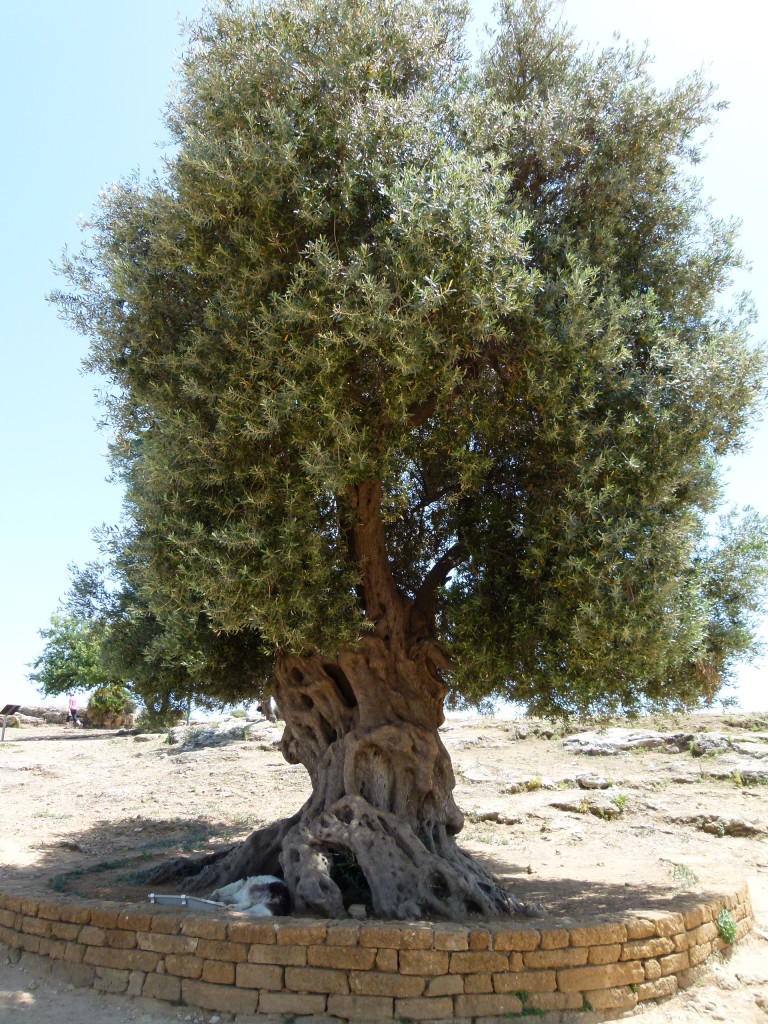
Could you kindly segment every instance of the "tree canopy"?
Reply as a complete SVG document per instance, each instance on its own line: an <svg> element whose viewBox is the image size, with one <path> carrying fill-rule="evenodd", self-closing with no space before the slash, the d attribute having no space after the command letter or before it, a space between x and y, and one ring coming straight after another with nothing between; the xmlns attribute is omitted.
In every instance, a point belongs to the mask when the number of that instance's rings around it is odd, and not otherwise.
<svg viewBox="0 0 768 1024"><path fill-rule="evenodd" d="M586 53L549 0L501 0L494 37L477 60L466 49L466 4L452 0L272 0L250 6L226 0L193 25L166 120L173 149L155 178L131 177L102 192L81 250L61 260L69 288L54 296L66 318L92 341L89 368L107 376L113 465L126 490L126 522L105 540L118 591L105 599L117 654L141 693L184 702L192 689L204 699L240 699L266 683L278 656L334 653L376 629L376 579L385 574L450 657L440 665L455 700L512 699L538 712L638 709L648 704L693 704L716 693L738 657L749 652L766 569L765 524L754 516L728 521L717 539L710 524L722 498L718 463L742 447L765 391L765 353L748 341L753 314L746 298L726 304L734 269L742 264L734 224L716 219L695 175L703 141L720 108L712 86L694 73L666 91L654 85L648 55L626 44ZM356 542L362 486L378 511L387 558Z"/></svg>

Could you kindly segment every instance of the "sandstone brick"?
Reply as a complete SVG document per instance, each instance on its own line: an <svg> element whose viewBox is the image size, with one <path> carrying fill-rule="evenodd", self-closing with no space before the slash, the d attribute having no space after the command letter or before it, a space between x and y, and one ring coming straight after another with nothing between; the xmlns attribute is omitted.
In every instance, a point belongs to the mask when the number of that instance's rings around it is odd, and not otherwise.
<svg viewBox="0 0 768 1024"><path fill-rule="evenodd" d="M486 929L470 930L468 937L468 947L470 951L483 951L491 949L491 933Z"/></svg>
<svg viewBox="0 0 768 1024"><path fill-rule="evenodd" d="M90 908L81 906L67 904L62 906L61 915L62 922L84 925L90 922L91 913Z"/></svg>
<svg viewBox="0 0 768 1024"><path fill-rule="evenodd" d="M492 976L489 974L469 974L464 977L464 993L469 994L490 993L494 991Z"/></svg>
<svg viewBox="0 0 768 1024"><path fill-rule="evenodd" d="M434 931L431 925L409 925L394 924L390 925L361 925L359 937L360 946L374 946L380 948L393 948L405 950L428 950L432 948L434 939Z"/></svg>
<svg viewBox="0 0 768 1024"><path fill-rule="evenodd" d="M466 951L469 947L469 936L468 929L464 926L456 924L437 924L434 930L434 949L444 951Z"/></svg>
<svg viewBox="0 0 768 1024"><path fill-rule="evenodd" d="M556 968L574 967L586 964L588 956L588 947L570 947L562 949L537 950L532 952L523 953L523 961L527 969Z"/></svg>
<svg viewBox="0 0 768 1024"><path fill-rule="evenodd" d="M248 957L249 949L244 943L197 939L197 955L204 959L219 960L238 963L245 962Z"/></svg>
<svg viewBox="0 0 768 1024"><path fill-rule="evenodd" d="M40 901L32 898L22 897L21 902L20 911L24 916L35 917L37 916L38 909L40 905Z"/></svg>
<svg viewBox="0 0 768 1024"><path fill-rule="evenodd" d="M454 999L455 1016L460 1017L493 1016L502 1016L506 1014L522 1013L523 1005L519 997L511 994L494 994L457 995Z"/></svg>
<svg viewBox="0 0 768 1024"><path fill-rule="evenodd" d="M692 930L711 920L711 910L704 905L699 904L688 909L682 912L683 922L687 930Z"/></svg>
<svg viewBox="0 0 768 1024"><path fill-rule="evenodd" d="M29 953L39 953L41 940L40 937L24 933L18 933L17 938L17 943L20 948Z"/></svg>
<svg viewBox="0 0 768 1024"><path fill-rule="evenodd" d="M424 995L429 997L464 994L464 978L460 975L453 975L449 974L427 978Z"/></svg>
<svg viewBox="0 0 768 1024"><path fill-rule="evenodd" d="M22 898L8 893L0 893L0 906L5 909L15 912L20 912L21 908Z"/></svg>
<svg viewBox="0 0 768 1024"><path fill-rule="evenodd" d="M655 980L661 977L661 967L658 960L654 959L649 959L644 962L643 966L646 980Z"/></svg>
<svg viewBox="0 0 768 1024"><path fill-rule="evenodd" d="M320 994L303 994L287 992L262 992L260 999L260 1011L265 1014L302 1015L314 1016L325 1013L327 996ZM339 999L350 998L343 996L333 996L328 998Z"/></svg>
<svg viewBox="0 0 768 1024"><path fill-rule="evenodd" d="M673 942L675 952L683 952L688 950L693 943L688 932L682 932L671 937L671 941Z"/></svg>
<svg viewBox="0 0 768 1024"><path fill-rule="evenodd" d="M505 993L526 992L530 993L537 992L555 991L557 987L556 971L550 971L542 970L540 971L506 972L493 975L494 990L499 993Z"/></svg>
<svg viewBox="0 0 768 1024"><path fill-rule="evenodd" d="M203 960L196 956L185 954L167 954L165 957L165 965L167 973L184 978L198 979L202 976Z"/></svg>
<svg viewBox="0 0 768 1024"><path fill-rule="evenodd" d="M70 964L79 964L83 962L87 947L75 942L68 942L64 950L63 960Z"/></svg>
<svg viewBox="0 0 768 1024"><path fill-rule="evenodd" d="M191 979L183 979L181 983L181 998L186 1004L223 1013L240 1014L255 1014L259 1003L259 994L253 991L237 988L235 989Z"/></svg>
<svg viewBox="0 0 768 1024"><path fill-rule="evenodd" d="M81 944L97 947L106 946L107 942L106 937L106 931L102 928L89 925L84 925L80 931L79 940Z"/></svg>
<svg viewBox="0 0 768 1024"><path fill-rule="evenodd" d="M340 970L306 967L286 967L285 972L284 988L294 992L337 994L344 995L349 993L350 989L347 972Z"/></svg>
<svg viewBox="0 0 768 1024"><path fill-rule="evenodd" d="M49 954L51 960L64 960L66 946L66 942L59 940L51 940L51 948ZM0 958L2 955L2 949L0 949Z"/></svg>
<svg viewBox="0 0 768 1024"><path fill-rule="evenodd" d="M717 925L710 921L699 926L690 933L690 937L692 941L692 945L698 945L707 942L711 942L717 937L718 933Z"/></svg>
<svg viewBox="0 0 768 1024"><path fill-rule="evenodd" d="M581 993L555 991L557 992L534 992L530 994L525 1004L527 1010L538 1010L543 1012L554 1011L581 1010L583 1005L583 998Z"/></svg>
<svg viewBox="0 0 768 1024"><path fill-rule="evenodd" d="M227 922L214 918L189 918L182 921L181 934L188 937L199 938L215 941L222 941L226 939L228 934L228 927ZM241 939L231 935L232 941L250 941L245 939ZM238 928L239 924L230 924L229 928Z"/></svg>
<svg viewBox="0 0 768 1024"><path fill-rule="evenodd" d="M68 963L66 965L62 963L53 963L51 966L52 970L51 977L78 988L91 988L95 981L96 973L95 968L84 964ZM62 973L58 973L60 969Z"/></svg>
<svg viewBox="0 0 768 1024"><path fill-rule="evenodd" d="M712 952L712 946L710 942L707 942L690 947L688 951L689 961L691 967L697 966L705 962Z"/></svg>
<svg viewBox="0 0 768 1024"><path fill-rule="evenodd" d="M478 973L490 973L507 970L509 966L509 959L507 953L495 951L481 951L477 952L470 951L466 952L457 952L450 954L450 972L463 974ZM444 973L444 971L432 971L428 973ZM401 971L402 969L402 958L401 954Z"/></svg>
<svg viewBox="0 0 768 1024"><path fill-rule="evenodd" d="M603 945L593 946L589 948L588 958L587 963L593 965L600 965L617 962L620 958L622 947L619 943L611 945Z"/></svg>
<svg viewBox="0 0 768 1024"><path fill-rule="evenodd" d="M666 998L675 995L677 991L677 978L673 975L662 978L637 985L637 993L638 1001Z"/></svg>
<svg viewBox="0 0 768 1024"><path fill-rule="evenodd" d="M51 932L54 937L60 940L73 941L77 939L79 935L81 926L60 921L51 923Z"/></svg>
<svg viewBox="0 0 768 1024"><path fill-rule="evenodd" d="M635 962L628 962L599 966L575 968L557 971L558 989L563 992L576 991L589 992L593 990L604 989L639 983L645 980L644 970L642 964Z"/></svg>
<svg viewBox="0 0 768 1024"><path fill-rule="evenodd" d="M326 945L331 946L355 946L359 944L360 923L342 921L344 922L336 922L328 925L325 940Z"/></svg>
<svg viewBox="0 0 768 1024"><path fill-rule="evenodd" d="M429 976L444 974L448 972L450 962L452 957L461 956L480 956L488 954L450 953L446 951L426 950L401 950L399 957L400 972L404 974Z"/></svg>
<svg viewBox="0 0 768 1024"><path fill-rule="evenodd" d="M107 945L112 948L132 949L137 947L137 940L136 933L115 928L111 929L106 932Z"/></svg>
<svg viewBox="0 0 768 1024"><path fill-rule="evenodd" d="M678 990L684 990L689 988L696 983L703 968L690 968L670 977L676 977Z"/></svg>
<svg viewBox="0 0 768 1024"><path fill-rule="evenodd" d="M114 969L100 967L96 969L96 977L94 981L94 988L100 991L113 994L124 993L128 986L130 971Z"/></svg>
<svg viewBox="0 0 768 1024"><path fill-rule="evenodd" d="M164 934L180 934L185 918L175 914L169 913L153 914L151 921L151 931Z"/></svg>
<svg viewBox="0 0 768 1024"><path fill-rule="evenodd" d="M230 985L235 985L235 964L231 962L205 960L202 966L202 972L200 976L202 981L215 984Z"/></svg>
<svg viewBox="0 0 768 1024"><path fill-rule="evenodd" d="M628 986L622 986L591 992L587 996L594 1011L617 1010L627 1010L632 1009L638 1004L638 997L636 991Z"/></svg>
<svg viewBox="0 0 768 1024"><path fill-rule="evenodd" d="M283 945L319 945L325 942L327 931L327 924L324 922L296 920L278 924L276 928L276 935L277 943Z"/></svg>
<svg viewBox="0 0 768 1024"><path fill-rule="evenodd" d="M653 921L643 918L629 918L624 921L627 933L627 939L631 941L643 939L656 935L656 927Z"/></svg>
<svg viewBox="0 0 768 1024"><path fill-rule="evenodd" d="M12 911L4 909L0 909L0 925L9 928L14 928L16 920L16 913Z"/></svg>
<svg viewBox="0 0 768 1024"><path fill-rule="evenodd" d="M357 970L369 970L373 968L376 957L376 949L372 947L311 946L306 950L307 962L310 966Z"/></svg>
<svg viewBox="0 0 768 1024"><path fill-rule="evenodd" d="M680 972L688 968L690 963L687 951L659 958L659 961L663 977L671 974Z"/></svg>
<svg viewBox="0 0 768 1024"><path fill-rule="evenodd" d="M274 922L237 921L228 925L226 936L230 941L238 943L268 945L276 943L276 932Z"/></svg>
<svg viewBox="0 0 768 1024"><path fill-rule="evenodd" d="M453 999L449 996L432 998L399 998L395 999L394 1017L412 1020L434 1020L442 1018L447 1019L453 1017Z"/></svg>
<svg viewBox="0 0 768 1024"><path fill-rule="evenodd" d="M248 963L236 965L236 985L241 988L274 990L278 991L283 988L284 978L284 967L277 965L253 964Z"/></svg>
<svg viewBox="0 0 768 1024"><path fill-rule="evenodd" d="M552 929L541 931L540 949L545 950L559 949L567 947L570 943L570 935L567 929Z"/></svg>
<svg viewBox="0 0 768 1024"><path fill-rule="evenodd" d="M0 942L3 942L11 948L16 948L18 941L18 934L15 929L7 928L0 926Z"/></svg>
<svg viewBox="0 0 768 1024"><path fill-rule="evenodd" d="M747 914L747 908L742 904L738 904L730 911L732 916L733 920L737 922L743 919ZM43 916L39 914L38 917Z"/></svg>
<svg viewBox="0 0 768 1024"><path fill-rule="evenodd" d="M753 925L753 921L751 917L747 917L737 923L737 927L734 942L737 943L741 941L749 932Z"/></svg>
<svg viewBox="0 0 768 1024"><path fill-rule="evenodd" d="M50 937L51 933L51 922L47 920L34 917L24 916L22 920L22 932L26 934L46 938Z"/></svg>
<svg viewBox="0 0 768 1024"><path fill-rule="evenodd" d="M153 932L139 932L136 936L136 943L140 949L167 954L195 954L199 942L197 938L181 935L158 934Z"/></svg>
<svg viewBox="0 0 768 1024"><path fill-rule="evenodd" d="M356 995L395 997L419 997L424 993L426 985L425 979L420 977L378 972L358 972L352 971L349 975L349 986L351 994Z"/></svg>
<svg viewBox="0 0 768 1024"><path fill-rule="evenodd" d="M375 966L378 971L391 972L397 972L399 968L398 950L390 948L384 948L377 951L376 955Z"/></svg>
<svg viewBox="0 0 768 1024"><path fill-rule="evenodd" d="M627 929L625 923L604 923L591 926L579 927L570 929L570 945L575 946L597 946L610 945L627 942Z"/></svg>
<svg viewBox="0 0 768 1024"><path fill-rule="evenodd" d="M628 942L624 944L620 957L622 961L643 959L665 955L674 952L674 944L671 938L665 937L653 937L642 940Z"/></svg>
<svg viewBox="0 0 768 1024"><path fill-rule="evenodd" d="M151 930L151 925L152 915L148 913L130 910L132 911L123 911L118 914L116 928L124 930L137 932Z"/></svg>
<svg viewBox="0 0 768 1024"><path fill-rule="evenodd" d="M141 995L146 975L144 972L136 971L130 971L128 985L126 989L126 995L133 998Z"/></svg>
<svg viewBox="0 0 768 1024"><path fill-rule="evenodd" d="M658 917L655 921L655 926L656 934L661 937L670 937L685 930L682 914L678 913L666 913Z"/></svg>
<svg viewBox="0 0 768 1024"><path fill-rule="evenodd" d="M506 951L529 952L535 950L539 947L541 936L538 930L530 929L512 929L506 927L494 929L493 949L499 951Z"/></svg>
<svg viewBox="0 0 768 1024"><path fill-rule="evenodd" d="M61 921L61 915L62 905L58 903L40 903L38 907L37 917L52 921Z"/></svg>
<svg viewBox="0 0 768 1024"><path fill-rule="evenodd" d="M305 966L307 962L307 952L305 948L296 946L285 946L253 944L248 950L248 962L259 964L270 964L282 966ZM320 964L316 966L336 966L332 965ZM322 949L325 947L309 947Z"/></svg>
<svg viewBox="0 0 768 1024"><path fill-rule="evenodd" d="M129 970L138 970L148 972L155 971L160 961L160 954L148 951L112 949L108 947L87 947L82 962L98 967L108 967Z"/></svg>
<svg viewBox="0 0 768 1024"><path fill-rule="evenodd" d="M329 1015L348 1019L368 1022L391 1019L394 1012L394 1002L392 998L377 996L350 995L346 996L335 995L328 996L327 1011Z"/></svg>
<svg viewBox="0 0 768 1024"><path fill-rule="evenodd" d="M117 928L117 923L119 912L116 910L112 910L101 907L94 907L91 911L91 924L105 929L105 930Z"/></svg>

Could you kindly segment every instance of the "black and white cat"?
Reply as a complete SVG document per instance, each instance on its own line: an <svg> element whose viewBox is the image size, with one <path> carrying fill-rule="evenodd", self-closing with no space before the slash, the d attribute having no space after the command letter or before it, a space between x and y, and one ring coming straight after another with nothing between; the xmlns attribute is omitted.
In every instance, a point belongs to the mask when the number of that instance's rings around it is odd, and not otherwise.
<svg viewBox="0 0 768 1024"><path fill-rule="evenodd" d="M226 905L234 909L259 917L272 916L284 916L290 913L290 898L288 889L283 880L271 875L258 875L245 878L222 887L212 892L208 898Z"/></svg>

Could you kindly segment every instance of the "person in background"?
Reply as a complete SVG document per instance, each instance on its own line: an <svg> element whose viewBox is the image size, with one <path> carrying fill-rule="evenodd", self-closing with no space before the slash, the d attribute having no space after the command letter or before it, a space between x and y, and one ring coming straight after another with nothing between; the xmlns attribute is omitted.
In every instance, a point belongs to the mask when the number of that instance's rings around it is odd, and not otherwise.
<svg viewBox="0 0 768 1024"><path fill-rule="evenodd" d="M68 722L72 721L73 726L76 727L80 724L79 722L77 710L77 700L74 694L70 692L68 695L68 712L66 721Z"/></svg>

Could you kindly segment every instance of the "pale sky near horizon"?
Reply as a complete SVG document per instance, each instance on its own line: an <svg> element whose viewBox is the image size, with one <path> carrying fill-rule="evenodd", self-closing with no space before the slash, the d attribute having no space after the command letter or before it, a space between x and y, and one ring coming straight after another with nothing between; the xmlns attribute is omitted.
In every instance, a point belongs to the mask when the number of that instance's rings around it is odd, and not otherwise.
<svg viewBox="0 0 768 1024"><path fill-rule="evenodd" d="M39 634L69 586L68 563L83 564L97 555L92 528L118 520L120 489L106 482L105 437L96 430L99 409L93 395L98 383L78 373L87 342L61 324L44 297L56 284L51 267L64 245L79 246L78 215L87 215L101 188L139 168L144 176L159 165L158 144L165 136L161 118L176 55L183 45L177 19L195 19L203 6L200 0L135 0L130 4L106 4L99 0L13 5L5 16L0 81L3 99L4 158L0 166L0 199L4 243L0 271L0 430L0 546L0 702L38 703L40 697L26 679L29 664L43 649ZM754 269L737 284L752 291L760 316L755 339L768 336L768 212L763 181L766 153L763 41L768 15L756 0L733 0L728 4L692 0L565 0L564 15L586 43L608 43L614 30L636 43L648 42L660 84L667 85L686 72L703 67L731 106L721 114L700 173L718 214L742 220L741 244ZM768 515L768 427L764 422L755 432L750 452L729 466L726 499L739 506L750 504ZM736 694L745 710L767 710L768 660L741 670ZM491 0L472 0L477 21L490 20Z"/></svg>

